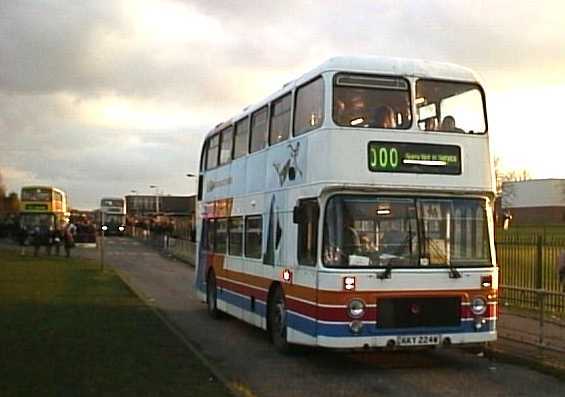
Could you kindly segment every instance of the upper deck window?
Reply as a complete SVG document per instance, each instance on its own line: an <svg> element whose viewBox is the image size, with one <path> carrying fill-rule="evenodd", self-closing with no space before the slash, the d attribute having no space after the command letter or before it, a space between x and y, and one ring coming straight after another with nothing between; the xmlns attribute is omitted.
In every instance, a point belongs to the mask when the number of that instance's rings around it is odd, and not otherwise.
<svg viewBox="0 0 565 397"><path fill-rule="evenodd" d="M270 144L272 145L284 141L289 138L290 123L291 95L290 93L275 101L272 104L270 134Z"/></svg>
<svg viewBox="0 0 565 397"><path fill-rule="evenodd" d="M324 94L323 83L323 79L320 77L297 89L294 122L294 135L297 136L319 127L322 123L323 119L323 98Z"/></svg>
<svg viewBox="0 0 565 397"><path fill-rule="evenodd" d="M451 82L432 80L419 80L416 84L416 104L418 116L418 125L421 130L463 133L486 133L486 126L483 93L479 86L473 83Z"/></svg>
<svg viewBox="0 0 565 397"><path fill-rule="evenodd" d="M248 153L248 146L249 124L249 118L245 116L245 118L237 122L235 126L235 134L234 153L233 158L236 159Z"/></svg>
<svg viewBox="0 0 565 397"><path fill-rule="evenodd" d="M122 207L123 205L123 200L111 199L105 199L101 201L101 206L106 207ZM57 192L55 192L56 198L57 196ZM58 199L62 200L62 196Z"/></svg>
<svg viewBox="0 0 565 397"><path fill-rule="evenodd" d="M266 147L267 133L267 126L268 128L267 119L268 107L266 106L253 113L251 121L251 134L250 153L258 151Z"/></svg>
<svg viewBox="0 0 565 397"><path fill-rule="evenodd" d="M333 120L338 126L365 128L405 129L409 128L412 120L411 112L409 83L405 79L397 77L387 77L351 74L338 74L334 79L333 112Z"/></svg>
<svg viewBox="0 0 565 397"><path fill-rule="evenodd" d="M52 190L45 188L36 188L32 189L22 189L21 200L24 201L50 201L52 198Z"/></svg>
<svg viewBox="0 0 565 397"><path fill-rule="evenodd" d="M220 165L225 164L231 161L232 150L233 142L233 127L228 127L222 131L221 136L220 162Z"/></svg>
<svg viewBox="0 0 565 397"><path fill-rule="evenodd" d="M216 134L210 139L207 151L207 153L206 170L211 169L217 166L218 164L219 141L219 134Z"/></svg>

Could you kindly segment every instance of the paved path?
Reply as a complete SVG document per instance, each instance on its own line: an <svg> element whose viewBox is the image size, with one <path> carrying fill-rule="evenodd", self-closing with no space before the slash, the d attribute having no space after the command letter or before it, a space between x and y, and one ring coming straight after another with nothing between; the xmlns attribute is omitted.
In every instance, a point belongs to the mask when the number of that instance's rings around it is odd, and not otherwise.
<svg viewBox="0 0 565 397"><path fill-rule="evenodd" d="M208 317L205 306L194 298L192 291L194 270L186 264L166 259L135 241L125 238L111 238L106 246L107 261L125 274L129 282L163 311L166 315L203 354L214 362L232 383L236 383L256 396L422 396L565 396L565 382L529 369L514 365L499 363L453 349L419 353L360 353L352 354L310 349L290 357L280 355L273 350L264 332L230 317L217 321ZM77 254L95 258L96 250L80 249Z"/></svg>

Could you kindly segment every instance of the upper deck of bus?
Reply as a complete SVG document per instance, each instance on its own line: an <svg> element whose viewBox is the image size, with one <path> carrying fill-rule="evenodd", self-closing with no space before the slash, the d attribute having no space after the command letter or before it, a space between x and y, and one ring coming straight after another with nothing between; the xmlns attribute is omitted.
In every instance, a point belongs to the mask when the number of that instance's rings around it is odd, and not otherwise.
<svg viewBox="0 0 565 397"><path fill-rule="evenodd" d="M62 212L66 213L68 206L66 193L62 190L51 186L24 186L21 190L21 195L20 210L22 213L55 212Z"/></svg>
<svg viewBox="0 0 565 397"><path fill-rule="evenodd" d="M100 207L102 212L113 213L125 214L125 201L123 198L109 197L105 197L100 200Z"/></svg>
<svg viewBox="0 0 565 397"><path fill-rule="evenodd" d="M61 194L66 197L66 193L62 190L58 188L52 186L38 185L33 185L31 186L25 186L21 188L22 193L23 192L36 191L45 191L56 192Z"/></svg>
<svg viewBox="0 0 565 397"><path fill-rule="evenodd" d="M207 201L232 195L277 189L284 186L277 186L277 169L292 160L297 166L302 178L293 182L287 180L286 187L299 184L333 184L346 186L395 188L404 189L436 189L493 194L492 160L489 142L485 100L478 76L468 68L452 64L406 59L382 57L337 57L329 60L295 80L286 84L278 91L261 101L244 109L241 113L218 125L208 133L204 142L201 159L201 173L206 171L207 182L216 188L214 193L207 191ZM402 129L357 128L353 125L337 125L335 113L336 77L342 74L387 78L405 83L409 102L407 106L409 118ZM440 82L447 84L461 84L476 88L480 96L484 127L482 131L462 133L423 129L420 118L422 103L416 92L416 86L420 81ZM289 137L283 142L267 143L264 148L236 159L232 152L230 160L207 168L207 153L210 142L217 135L265 108L269 119L274 104L287 94L291 94ZM435 155L438 149L444 155L458 155L459 169L452 172L378 172L383 170L369 169L371 142L375 142L375 148L383 143L390 150L402 146L423 157ZM296 135L293 127L296 115L297 92L319 77L323 80L322 102L323 110L319 124L306 134ZM227 177L247 178L226 184ZM427 153L425 144L430 145L431 152ZM442 147L450 146L449 150L442 152ZM271 122L267 121L267 136Z"/></svg>

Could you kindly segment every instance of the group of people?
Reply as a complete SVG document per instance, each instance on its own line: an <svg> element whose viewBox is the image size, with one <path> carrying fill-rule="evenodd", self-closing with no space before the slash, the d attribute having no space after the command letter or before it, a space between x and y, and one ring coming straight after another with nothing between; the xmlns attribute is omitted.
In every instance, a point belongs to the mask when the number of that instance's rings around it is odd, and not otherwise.
<svg viewBox="0 0 565 397"><path fill-rule="evenodd" d="M33 227L29 230L24 226L20 227L18 235L18 239L21 249L21 255L26 255L26 246L29 245L33 247L33 255L38 257L41 247L43 246L47 255L51 255L53 250L56 256L60 255L61 245L64 249L66 258L69 258L71 254L71 249L75 246L76 226L70 222L60 227L54 227L46 225L38 225Z"/></svg>

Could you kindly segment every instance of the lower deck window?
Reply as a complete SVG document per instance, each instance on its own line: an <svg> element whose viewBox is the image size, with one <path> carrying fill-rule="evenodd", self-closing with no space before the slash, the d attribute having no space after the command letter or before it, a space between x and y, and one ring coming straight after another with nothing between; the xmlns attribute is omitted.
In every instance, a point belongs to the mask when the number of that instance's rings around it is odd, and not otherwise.
<svg viewBox="0 0 565 397"><path fill-rule="evenodd" d="M245 223L245 256L249 258L261 258L262 244L262 216L247 216Z"/></svg>

